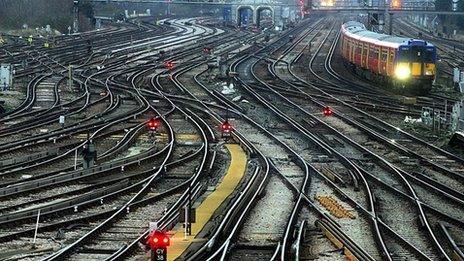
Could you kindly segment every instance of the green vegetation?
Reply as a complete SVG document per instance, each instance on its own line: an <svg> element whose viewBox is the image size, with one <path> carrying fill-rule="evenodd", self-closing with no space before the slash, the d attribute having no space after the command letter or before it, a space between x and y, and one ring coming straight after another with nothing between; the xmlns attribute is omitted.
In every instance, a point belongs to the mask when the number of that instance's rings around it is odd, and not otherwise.
<svg viewBox="0 0 464 261"><path fill-rule="evenodd" d="M0 28L6 30L12 30L21 29L24 24L27 24L29 28L44 27L48 24L53 28L64 32L69 25L72 25L72 12L73 0L0 0Z"/></svg>

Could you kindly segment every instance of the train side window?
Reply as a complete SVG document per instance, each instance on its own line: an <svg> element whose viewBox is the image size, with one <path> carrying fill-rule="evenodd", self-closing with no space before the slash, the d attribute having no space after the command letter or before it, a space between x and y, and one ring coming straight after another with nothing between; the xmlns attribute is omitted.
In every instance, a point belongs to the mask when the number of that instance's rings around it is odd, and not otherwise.
<svg viewBox="0 0 464 261"><path fill-rule="evenodd" d="M379 48L375 47L377 46L372 46L370 52L369 50L370 56L371 58L378 59L379 57Z"/></svg>
<svg viewBox="0 0 464 261"><path fill-rule="evenodd" d="M422 58L424 62L433 62L434 57L433 59L434 50L432 49L426 49L424 52L423 56Z"/></svg>
<svg viewBox="0 0 464 261"><path fill-rule="evenodd" d="M386 50L384 50L382 51L381 60L384 62L386 62L388 57L388 54Z"/></svg>
<svg viewBox="0 0 464 261"><path fill-rule="evenodd" d="M376 53L376 49L375 46L370 46L369 53L369 58L376 58L375 53Z"/></svg>

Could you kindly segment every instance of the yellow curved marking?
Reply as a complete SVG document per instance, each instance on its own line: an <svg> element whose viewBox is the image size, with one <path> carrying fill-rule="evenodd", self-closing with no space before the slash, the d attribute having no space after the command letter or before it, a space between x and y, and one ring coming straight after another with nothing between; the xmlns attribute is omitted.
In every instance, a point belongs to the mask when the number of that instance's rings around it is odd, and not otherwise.
<svg viewBox="0 0 464 261"><path fill-rule="evenodd" d="M212 217L214 213L225 200L229 197L239 184L245 173L247 161L247 157L245 152L238 144L227 144L226 146L231 155L231 161L226 174L221 182L217 187L215 191L210 194L196 209L196 222L191 225L191 235L186 238L184 236L184 230L181 223L172 231L173 235L171 238L171 246L168 247L167 252L168 260L174 260L181 256L187 249L192 242L197 242L206 241L206 239L196 238L198 234Z"/></svg>

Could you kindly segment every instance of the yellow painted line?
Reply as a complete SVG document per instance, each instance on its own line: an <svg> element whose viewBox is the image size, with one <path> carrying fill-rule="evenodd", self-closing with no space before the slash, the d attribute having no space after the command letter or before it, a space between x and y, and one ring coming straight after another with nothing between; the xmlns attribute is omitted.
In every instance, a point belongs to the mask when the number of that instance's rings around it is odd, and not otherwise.
<svg viewBox="0 0 464 261"><path fill-rule="evenodd" d="M112 139L115 140L113 139L119 140L123 138L124 136L125 135L118 134L116 135L112 135L108 137L108 139ZM80 134L75 136L77 137L75 138L80 139L87 139L87 134Z"/></svg>
<svg viewBox="0 0 464 261"><path fill-rule="evenodd" d="M200 141L201 139L199 135L195 134L176 134L176 139L178 142L195 141ZM159 134L156 134L156 139L159 140L167 140L168 136L167 134L163 133Z"/></svg>
<svg viewBox="0 0 464 261"><path fill-rule="evenodd" d="M217 187L196 209L196 223L192 224L191 229L192 235L184 239L184 230L181 223L171 232L173 235L171 239L171 245L168 249L167 254L168 260L176 260L182 253L186 251L189 246L193 241L197 242L205 239L195 238L198 234L212 217L214 213L219 207L232 193L239 184L245 173L247 161L247 156L241 147L236 144L227 144L226 146L231 155L231 161L228 170L221 183Z"/></svg>
<svg viewBox="0 0 464 261"><path fill-rule="evenodd" d="M199 135L195 134L178 134L177 136L176 134L176 139L182 141L199 141L201 140Z"/></svg>

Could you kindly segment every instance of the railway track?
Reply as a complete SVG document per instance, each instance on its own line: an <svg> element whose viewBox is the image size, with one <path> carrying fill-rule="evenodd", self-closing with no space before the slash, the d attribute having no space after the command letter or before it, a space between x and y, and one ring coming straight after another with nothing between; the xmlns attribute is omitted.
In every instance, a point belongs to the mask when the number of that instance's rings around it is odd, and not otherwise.
<svg viewBox="0 0 464 261"><path fill-rule="evenodd" d="M335 110L334 111L336 115L343 115L348 113L348 111L346 107L347 103L342 103L346 106L341 107L334 106ZM342 128L338 130L344 133L349 134L353 133L354 137L347 139L350 140L357 140L362 141L363 139L359 140L359 133L354 133L347 128ZM429 146L429 149L431 149L435 150L435 153L446 155L449 157L453 158L453 162L455 160L453 155L449 155L448 153L437 148L433 148L433 146ZM371 151L376 151L380 153L384 153L387 151L383 148L377 148L376 150L374 145L371 149L366 150L366 152ZM420 139L417 138L411 135L408 135L408 138L417 141L423 145L427 146L425 142L420 142ZM443 169L442 170L442 176L446 176L447 170L445 169L447 168L442 165ZM330 65L329 63L326 67L329 73L333 75L333 72L330 71ZM319 108L323 107L326 104L319 102L315 102L319 104ZM386 123L381 120L377 120L376 123L374 123L378 126L379 123ZM441 187L440 186L432 188L434 186L429 187L429 189L441 190L437 187ZM384 139L384 142L387 142L387 144L392 141L392 139ZM317 110L313 110L312 109L314 118L318 118L318 117L314 115ZM397 141L401 142L403 140L399 139L397 140L393 140L396 145ZM369 114L365 112L363 112L362 111L363 116L368 116ZM308 94L308 99L309 97L312 101L316 100L309 95ZM421 198L426 198L427 194L422 194ZM460 165L459 160L455 163L457 167L458 166ZM354 123L356 127L357 126L363 125L359 123ZM455 173L454 178L458 178L459 174ZM461 208L460 204L458 202L457 208ZM377 117L373 116L369 118L377 119ZM404 147L411 148L411 144ZM432 200L427 202L431 203L436 201ZM338 98L334 97L338 102L340 101ZM369 131L365 128L361 128L365 130L362 131ZM401 157L396 156L396 159L400 159ZM371 128L376 125L372 124L371 123ZM303 101L300 101L299 104L303 104ZM337 42L334 42L333 46L335 46ZM444 208L444 212L447 212L446 208ZM460 186L459 182L455 185ZM384 160L386 160L380 157L379 159ZM390 158L389 160L391 161L394 159ZM347 106L352 108L354 107L352 106ZM359 112L361 112L358 108L357 110ZM428 193L431 191L427 189ZM325 121L327 124L327 120L322 120ZM332 52L334 49L336 48L332 48ZM312 85L309 82L308 85ZM347 119L346 118L342 116L342 118ZM380 129L382 129L380 127L376 127ZM365 144L366 140L365 138L364 142ZM405 175L405 172L401 173ZM385 193L381 193L382 196ZM440 245L438 245L438 248L440 248ZM391 124L389 127L392 128ZM416 154L416 155L420 153L421 152L417 153ZM406 133L402 133L400 134L404 134ZM337 77L333 77L336 78L337 80ZM398 164L397 162L394 163ZM417 240L413 240L416 241L417 243ZM446 192L443 193L446 194ZM331 122L334 123L336 122ZM432 158L433 160L433 155ZM400 162L402 161L401 159ZM447 186L442 186L445 187Z"/></svg>
<svg viewBox="0 0 464 261"><path fill-rule="evenodd" d="M19 42L6 45L0 61L27 60L19 68L17 77L24 82L22 104L0 116L0 258L44 260L102 260L145 259L147 254L143 245L150 232L149 222L156 222L159 230L171 232L172 240L178 240L183 230L180 221L181 209L193 207L200 209L219 193L235 169L232 165L237 156L229 147L235 144L244 159L243 176L203 221L201 212L194 236L182 252L174 254L181 260L276 260L328 258L334 259L355 258L359 260L451 259L453 255L459 255L464 213L463 176L463 159L401 129L386 118L420 115L419 106L404 106L399 99L351 77L344 77L335 64L340 19L315 17L303 21L292 28L267 40L264 34L234 30L220 26L213 20L201 25L194 19L169 20L170 25L158 26L146 22L116 24L98 33L91 32L59 38L54 48L45 49L40 41L31 45ZM233 76L226 81L216 76L212 64L221 55ZM91 142L99 151L93 166L86 167L80 153ZM223 141L219 127L226 119L234 125L230 139ZM160 122L155 133L147 128L150 118ZM68 65L74 65L73 79L68 79ZM329 118L322 111L328 105L333 111ZM65 116L66 124L59 124L59 116ZM204 54L205 46L213 49Z"/></svg>

